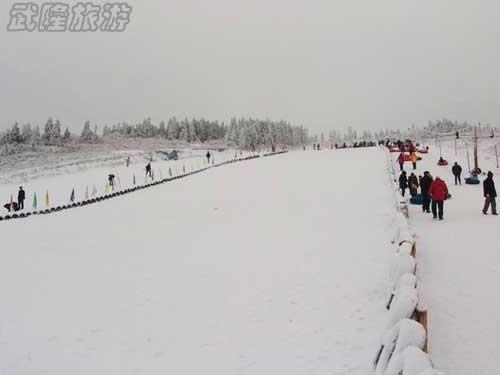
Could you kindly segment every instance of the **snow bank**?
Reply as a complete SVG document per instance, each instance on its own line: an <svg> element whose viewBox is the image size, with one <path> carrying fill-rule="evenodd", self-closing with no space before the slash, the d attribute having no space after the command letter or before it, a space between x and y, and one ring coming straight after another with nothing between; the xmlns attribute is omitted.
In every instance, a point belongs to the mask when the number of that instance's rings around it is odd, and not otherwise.
<svg viewBox="0 0 500 375"><path fill-rule="evenodd" d="M427 335L426 328L418 322L410 319L415 318L419 299L417 288L416 267L416 261L414 257L415 235L409 224L408 217L408 206L405 198L401 196L396 182L394 164L388 152L388 174L394 190L394 199L397 209L394 214L393 222L395 230L392 242L397 244L394 257L391 262L389 279L391 287L386 306L389 310L386 328L381 341L381 345L374 366L374 375L440 375L441 373L434 370L428 356L423 350L426 346Z"/></svg>

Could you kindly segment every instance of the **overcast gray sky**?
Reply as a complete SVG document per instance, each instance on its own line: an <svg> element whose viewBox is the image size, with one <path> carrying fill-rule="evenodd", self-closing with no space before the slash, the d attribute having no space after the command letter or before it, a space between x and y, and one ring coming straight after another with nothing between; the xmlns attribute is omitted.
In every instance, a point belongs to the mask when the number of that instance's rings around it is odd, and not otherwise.
<svg viewBox="0 0 500 375"><path fill-rule="evenodd" d="M201 117L226 120L235 115L288 120L293 123L306 125L314 132L350 126L360 129L404 128L446 116L453 119L496 124L500 124L500 21L500 2L483 0L358 1L308 0L127 0L134 7L130 24L125 33L7 33L11 0L1 0L0 5L2 28L0 35L0 130L17 121L42 125L50 115L74 129L80 129L86 118L99 124L141 120L150 116L155 122L170 117ZM61 0L71 5L77 1Z"/></svg>

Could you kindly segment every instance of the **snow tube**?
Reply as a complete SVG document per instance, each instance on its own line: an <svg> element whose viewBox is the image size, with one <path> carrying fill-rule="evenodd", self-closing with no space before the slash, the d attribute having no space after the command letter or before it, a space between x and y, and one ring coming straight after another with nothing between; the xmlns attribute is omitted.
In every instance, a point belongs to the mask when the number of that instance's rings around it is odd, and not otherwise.
<svg viewBox="0 0 500 375"><path fill-rule="evenodd" d="M429 151L426 149L417 149L417 152L423 154L428 154Z"/></svg>
<svg viewBox="0 0 500 375"><path fill-rule="evenodd" d="M422 194L417 194L417 195L410 198L410 204L415 205L423 205L423 198Z"/></svg>
<svg viewBox="0 0 500 375"><path fill-rule="evenodd" d="M6 215L4 218L4 220L9 220L11 218L10 215Z"/></svg>
<svg viewBox="0 0 500 375"><path fill-rule="evenodd" d="M478 185L480 184L480 180L478 178L474 177L470 176L472 177L465 178L465 180L466 184L473 185Z"/></svg>
<svg viewBox="0 0 500 375"><path fill-rule="evenodd" d="M404 156L404 160L405 162L409 162L413 161L411 159L411 155L405 154ZM417 156L417 161L421 161L422 159L421 157Z"/></svg>
<svg viewBox="0 0 500 375"><path fill-rule="evenodd" d="M445 160L439 160L437 164L440 166L447 166L448 164L449 163Z"/></svg>
<svg viewBox="0 0 500 375"><path fill-rule="evenodd" d="M23 213L22 213L18 216L21 218L25 218L27 216Z"/></svg>
<svg viewBox="0 0 500 375"><path fill-rule="evenodd" d="M14 218L18 218L18 214L13 214L11 218L16 219Z"/></svg>

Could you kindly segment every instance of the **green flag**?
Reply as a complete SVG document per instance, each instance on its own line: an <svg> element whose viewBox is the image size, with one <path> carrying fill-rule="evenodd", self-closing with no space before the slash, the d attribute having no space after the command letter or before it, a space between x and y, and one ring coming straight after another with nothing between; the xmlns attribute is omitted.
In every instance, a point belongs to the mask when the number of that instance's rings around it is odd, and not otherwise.
<svg viewBox="0 0 500 375"><path fill-rule="evenodd" d="M37 196L35 192L33 200L33 208L36 209L37 209Z"/></svg>

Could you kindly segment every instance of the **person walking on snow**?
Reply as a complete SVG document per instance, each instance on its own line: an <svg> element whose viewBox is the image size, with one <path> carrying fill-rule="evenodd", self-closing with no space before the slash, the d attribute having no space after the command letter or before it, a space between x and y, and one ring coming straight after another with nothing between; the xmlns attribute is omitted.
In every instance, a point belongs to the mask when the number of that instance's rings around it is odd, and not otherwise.
<svg viewBox="0 0 500 375"><path fill-rule="evenodd" d="M430 200L429 191L431 186L433 182L433 178L432 177L428 171L425 171L423 176L420 182L421 193L423 198L423 204L422 208L423 212L428 213L430 213Z"/></svg>
<svg viewBox="0 0 500 375"><path fill-rule="evenodd" d="M403 152L401 152L397 160L400 166L400 170L403 171L404 167L404 161L405 163L404 156Z"/></svg>
<svg viewBox="0 0 500 375"><path fill-rule="evenodd" d="M210 164L210 161L211 155L209 151L208 150L206 155L207 161L207 163Z"/></svg>
<svg viewBox="0 0 500 375"><path fill-rule="evenodd" d="M408 187L408 181L406 173L406 171L402 171L402 172L399 178L399 186L401 190L401 193L403 197L405 196L405 192Z"/></svg>
<svg viewBox="0 0 500 375"><path fill-rule="evenodd" d="M417 176L413 173L412 172L408 178L408 183L410 194L412 197L416 196L418 192L419 182Z"/></svg>
<svg viewBox="0 0 500 375"><path fill-rule="evenodd" d="M413 170L416 170L417 169L417 165L418 157L414 151L410 156L413 167Z"/></svg>
<svg viewBox="0 0 500 375"><path fill-rule="evenodd" d="M108 177L109 185L112 189L114 192L114 185L115 175L111 174Z"/></svg>
<svg viewBox="0 0 500 375"><path fill-rule="evenodd" d="M498 215L496 205L496 199L497 195L493 178L493 172L489 171L486 178L483 183L485 202L483 210L483 214L487 215L488 210L491 205L493 215Z"/></svg>
<svg viewBox="0 0 500 375"><path fill-rule="evenodd" d="M19 210L25 209L24 208L25 192L22 187L19 188L18 197L18 204Z"/></svg>
<svg viewBox="0 0 500 375"><path fill-rule="evenodd" d="M432 210L434 220L439 216L439 220L443 220L444 208L444 202L448 197L448 189L446 183L438 177L436 177L431 186L429 190L429 194L432 200Z"/></svg>
<svg viewBox="0 0 500 375"><path fill-rule="evenodd" d="M461 186L461 180L462 168L456 161L454 165L452 168L452 172L455 178L455 185L457 185L459 183Z"/></svg>
<svg viewBox="0 0 500 375"><path fill-rule="evenodd" d="M150 176L148 177L152 178L152 172L151 165L149 162L146 166L146 176Z"/></svg>

